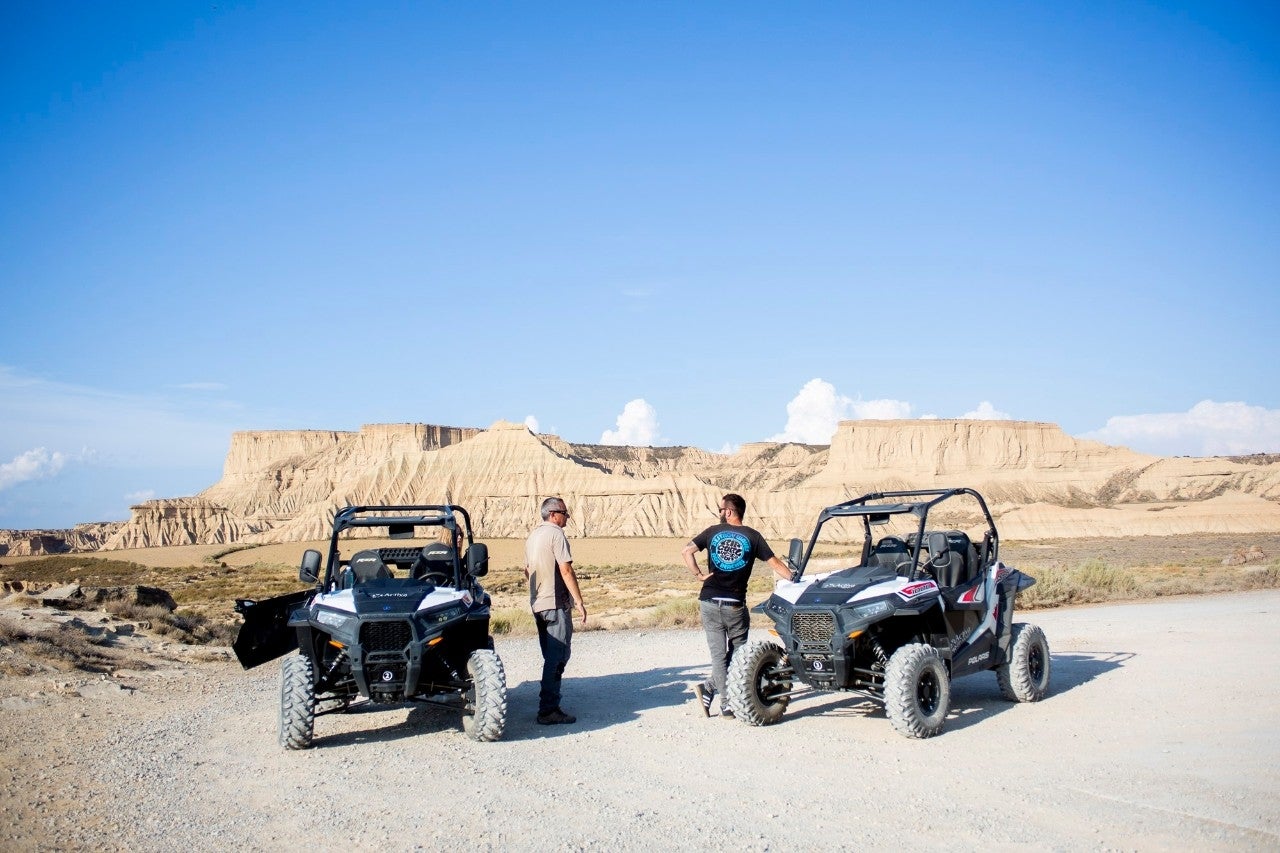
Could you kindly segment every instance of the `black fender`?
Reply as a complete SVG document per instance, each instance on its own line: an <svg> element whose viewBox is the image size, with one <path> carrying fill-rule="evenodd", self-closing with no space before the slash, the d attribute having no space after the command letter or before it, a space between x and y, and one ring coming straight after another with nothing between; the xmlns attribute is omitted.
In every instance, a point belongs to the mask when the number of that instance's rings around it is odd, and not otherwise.
<svg viewBox="0 0 1280 853"><path fill-rule="evenodd" d="M292 627L290 618L295 611L306 606L315 593L312 588L264 600L236 599L235 610L243 616L244 621L232 647L242 667L246 670L283 656L298 648L298 633L296 627Z"/></svg>

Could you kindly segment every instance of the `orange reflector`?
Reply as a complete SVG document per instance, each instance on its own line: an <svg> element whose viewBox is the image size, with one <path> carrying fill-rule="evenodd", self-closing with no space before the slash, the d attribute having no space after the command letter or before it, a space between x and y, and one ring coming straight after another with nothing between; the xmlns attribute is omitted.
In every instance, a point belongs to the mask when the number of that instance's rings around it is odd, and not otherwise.
<svg viewBox="0 0 1280 853"><path fill-rule="evenodd" d="M776 629L770 628L767 632L780 639L782 639Z"/></svg>
<svg viewBox="0 0 1280 853"><path fill-rule="evenodd" d="M866 631L863 630L857 630L850 632L847 636L848 639L855 639Z"/></svg>
<svg viewBox="0 0 1280 853"><path fill-rule="evenodd" d="M343 649L345 648L344 644L332 639L329 641L329 645L333 646L339 649Z"/></svg>
<svg viewBox="0 0 1280 853"><path fill-rule="evenodd" d="M427 646L433 646L443 641L443 636L437 637L427 642Z"/></svg>

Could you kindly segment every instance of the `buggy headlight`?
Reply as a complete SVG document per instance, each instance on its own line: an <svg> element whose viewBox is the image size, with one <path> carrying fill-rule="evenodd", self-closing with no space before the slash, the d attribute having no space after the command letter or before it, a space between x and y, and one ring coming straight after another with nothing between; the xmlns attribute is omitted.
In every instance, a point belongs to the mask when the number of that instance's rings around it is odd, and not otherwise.
<svg viewBox="0 0 1280 853"><path fill-rule="evenodd" d="M465 609L464 605L459 602L458 602L427 612L424 617L426 622L431 625L437 625L451 620L462 614Z"/></svg>
<svg viewBox="0 0 1280 853"><path fill-rule="evenodd" d="M853 617L859 621L872 619L892 612L895 608L892 602L886 600L882 600L853 608L851 612Z"/></svg>
<svg viewBox="0 0 1280 853"><path fill-rule="evenodd" d="M323 625L336 630L343 630L356 619L352 615L330 610L319 609L316 614L316 621Z"/></svg>

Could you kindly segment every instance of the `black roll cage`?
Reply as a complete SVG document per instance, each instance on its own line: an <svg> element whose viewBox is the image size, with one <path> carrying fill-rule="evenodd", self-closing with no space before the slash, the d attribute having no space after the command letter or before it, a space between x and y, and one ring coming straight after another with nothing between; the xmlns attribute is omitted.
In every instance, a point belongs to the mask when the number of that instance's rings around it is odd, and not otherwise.
<svg viewBox="0 0 1280 853"><path fill-rule="evenodd" d="M929 512L940 503L960 495L968 495L976 499L985 518L990 539L989 562L998 558L999 537L992 517L984 499L977 491L969 488L953 488L879 492L869 493L855 499L825 508L820 513L813 533L803 554L796 580L803 576L824 524L834 518L861 517L864 529L863 562L867 559L872 543L872 519L877 516L912 514L919 519L917 533L910 555L912 567L908 579L914 581L920 578L919 555L925 545L924 536ZM881 501L903 498L930 498L926 500L868 504L872 501Z"/></svg>
<svg viewBox="0 0 1280 853"><path fill-rule="evenodd" d="M352 528L383 528L388 530L397 525L413 527L445 527L455 540L459 529L463 532L466 549L474 543L470 515L462 506L446 505L400 505L346 506L334 514L332 529L322 585L325 589L330 586L339 567L339 542L341 533ZM455 580L459 582L463 575L462 554L455 551L453 558ZM418 513L403 515L361 515L370 512ZM456 518L460 515L464 526L459 526Z"/></svg>

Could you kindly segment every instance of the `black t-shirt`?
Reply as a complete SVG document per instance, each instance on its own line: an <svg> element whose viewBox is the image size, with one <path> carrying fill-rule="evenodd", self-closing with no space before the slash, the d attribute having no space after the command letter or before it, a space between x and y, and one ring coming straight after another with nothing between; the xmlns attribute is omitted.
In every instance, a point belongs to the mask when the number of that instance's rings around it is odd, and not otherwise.
<svg viewBox="0 0 1280 853"><path fill-rule="evenodd" d="M699 599L704 601L719 598L725 598L745 603L748 581L756 559L767 561L775 556L772 550L758 531L743 525L736 526L723 523L711 526L693 538L692 542L701 550L708 551L709 576L704 580Z"/></svg>

